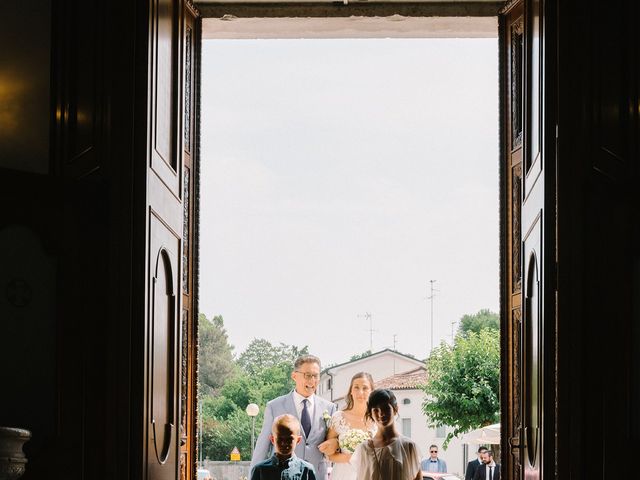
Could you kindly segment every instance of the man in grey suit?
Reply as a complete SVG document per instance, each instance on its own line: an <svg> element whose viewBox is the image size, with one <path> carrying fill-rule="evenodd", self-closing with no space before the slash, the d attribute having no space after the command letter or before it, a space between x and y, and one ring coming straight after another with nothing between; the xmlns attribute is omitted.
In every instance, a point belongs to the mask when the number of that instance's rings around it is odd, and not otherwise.
<svg viewBox="0 0 640 480"><path fill-rule="evenodd" d="M296 456L312 464L317 472L317 479L326 480L329 462L319 450L318 445L326 439L327 426L325 416L331 416L336 410L335 404L315 395L316 389L319 383L321 367L319 358L311 355L304 355L295 360L292 378L295 383L295 389L290 393L279 397L268 402L265 409L264 422L256 443L250 467L270 457L272 446L269 439L272 429L273 420L281 414L292 414L300 421L302 440L295 448Z"/></svg>

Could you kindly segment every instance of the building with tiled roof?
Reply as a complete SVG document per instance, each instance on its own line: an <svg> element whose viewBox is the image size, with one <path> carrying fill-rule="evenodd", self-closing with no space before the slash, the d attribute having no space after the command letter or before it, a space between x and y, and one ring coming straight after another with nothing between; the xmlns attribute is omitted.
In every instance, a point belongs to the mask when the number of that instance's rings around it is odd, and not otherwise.
<svg viewBox="0 0 640 480"><path fill-rule="evenodd" d="M426 396L422 388L427 382L427 371L424 361L390 349L386 349L353 360L329 367L322 371L320 383L317 394L326 399L337 403L339 408L343 408L345 404L344 398L349 387L351 379L357 372L369 372L373 377L376 388L386 388L392 390L397 398L399 409L397 421L397 429L404 435L415 441L423 455L428 456L429 445L435 444L441 447L447 432L446 428L430 428L422 409ZM469 451L460 439L452 439L446 452L441 449L440 458L446 460L449 472L463 473Z"/></svg>
<svg viewBox="0 0 640 480"><path fill-rule="evenodd" d="M385 349L339 364L328 367L322 371L318 394L324 398L337 403L340 405L349 387L352 376L359 372L365 371L371 374L375 381L386 378L400 372L407 372L424 366L424 361L390 349Z"/></svg>
<svg viewBox="0 0 640 480"><path fill-rule="evenodd" d="M427 378L427 372L425 367L421 366L416 369L390 376L379 381L376 381L375 388L384 388L392 390L402 390L419 389L426 384Z"/></svg>

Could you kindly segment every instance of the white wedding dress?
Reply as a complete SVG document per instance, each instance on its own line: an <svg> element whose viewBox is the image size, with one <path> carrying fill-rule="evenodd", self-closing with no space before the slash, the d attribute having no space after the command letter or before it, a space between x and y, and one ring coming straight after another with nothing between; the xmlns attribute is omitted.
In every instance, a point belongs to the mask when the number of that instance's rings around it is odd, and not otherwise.
<svg viewBox="0 0 640 480"><path fill-rule="evenodd" d="M333 466L331 476L331 480L357 480L357 471L356 466L349 463L334 463ZM343 414L343 411L339 410L334 413L331 419L331 427L337 432L339 441L348 432L352 430L362 430L360 429L353 429L349 424ZM372 438L375 433L377 428L373 422L367 431Z"/></svg>

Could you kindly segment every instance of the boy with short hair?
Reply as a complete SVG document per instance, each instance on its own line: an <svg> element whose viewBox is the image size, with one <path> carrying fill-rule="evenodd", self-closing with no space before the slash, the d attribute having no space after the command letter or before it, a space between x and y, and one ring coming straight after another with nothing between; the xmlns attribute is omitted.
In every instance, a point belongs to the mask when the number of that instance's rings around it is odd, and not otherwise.
<svg viewBox="0 0 640 480"><path fill-rule="evenodd" d="M269 438L274 447L274 454L268 459L254 465L251 471L251 480L316 480L316 474L313 465L297 457L294 452L295 446L301 441L300 424L294 416L289 414L284 414L275 418L272 427L272 432Z"/></svg>

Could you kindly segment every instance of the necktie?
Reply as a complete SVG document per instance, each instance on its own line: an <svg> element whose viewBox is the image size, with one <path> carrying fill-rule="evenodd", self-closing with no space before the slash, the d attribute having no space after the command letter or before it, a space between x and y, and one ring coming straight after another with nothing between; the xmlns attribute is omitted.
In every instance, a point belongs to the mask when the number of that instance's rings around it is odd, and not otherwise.
<svg viewBox="0 0 640 480"><path fill-rule="evenodd" d="M493 466L489 466L489 480L493 480Z"/></svg>
<svg viewBox="0 0 640 480"><path fill-rule="evenodd" d="M308 437L311 427L311 422L308 407L307 408L308 400L304 398L303 403L303 407L301 415L301 425L304 431L306 437L307 436Z"/></svg>

